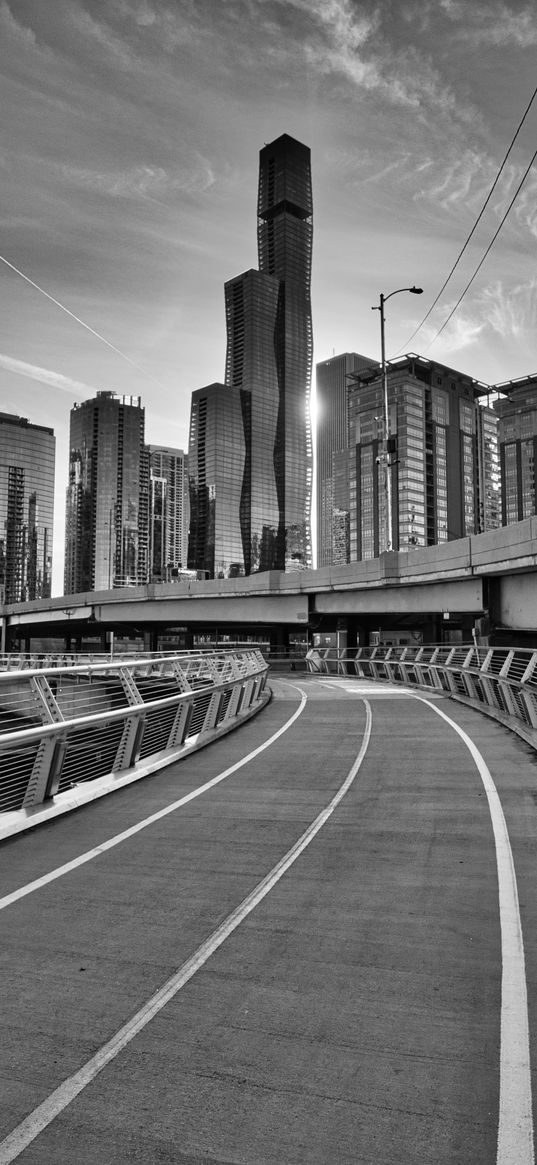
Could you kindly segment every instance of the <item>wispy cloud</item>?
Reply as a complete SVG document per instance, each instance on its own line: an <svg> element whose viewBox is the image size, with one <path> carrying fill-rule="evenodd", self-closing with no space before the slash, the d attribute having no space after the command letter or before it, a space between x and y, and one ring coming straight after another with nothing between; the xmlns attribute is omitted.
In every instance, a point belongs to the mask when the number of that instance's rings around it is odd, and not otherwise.
<svg viewBox="0 0 537 1165"><path fill-rule="evenodd" d="M504 47L509 44L513 44L520 48L528 48L537 43L537 14L534 6L528 5L522 9L515 9L500 0L490 0L485 4L477 2L470 5L462 0L440 0L440 7L447 18L454 22L464 23L464 30L460 31L466 43Z"/></svg>
<svg viewBox="0 0 537 1165"><path fill-rule="evenodd" d="M62 179L79 188L93 191L115 198L131 198L154 199L167 193L180 191L189 194L200 193L210 188L215 183L215 174L211 163L197 153L179 173L171 174L162 166L141 165L133 166L123 171L99 171L63 163L57 167Z"/></svg>
<svg viewBox="0 0 537 1165"><path fill-rule="evenodd" d="M494 335L504 341L513 340L522 340L524 336L534 333L537 322L537 277L525 282L507 286L500 278L483 288L468 305L461 305L445 330L436 341L437 330L453 308L455 301L444 305L440 313L436 313L420 332L419 351L426 352L432 347L434 355L441 350L447 354L470 347L478 341Z"/></svg>
<svg viewBox="0 0 537 1165"><path fill-rule="evenodd" d="M0 367L9 372L35 380L49 387L55 388L84 398L92 396L99 390L82 382L75 380L60 373L0 353Z"/></svg>

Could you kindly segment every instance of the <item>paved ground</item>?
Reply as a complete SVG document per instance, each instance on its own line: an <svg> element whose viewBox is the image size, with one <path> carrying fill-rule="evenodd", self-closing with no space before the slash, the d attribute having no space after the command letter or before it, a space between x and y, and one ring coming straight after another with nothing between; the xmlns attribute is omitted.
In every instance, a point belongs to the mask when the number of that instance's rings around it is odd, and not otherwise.
<svg viewBox="0 0 537 1165"><path fill-rule="evenodd" d="M366 682L302 676L272 681L274 700L259 716L223 740L148 779L0 846L0 894L9 895L164 809L235 764L297 717L271 745L210 789L112 847L8 904L0 913L1 1033L0 1037L0 1165L16 1159L25 1165L122 1165L133 1162L336 1165L494 1165L497 1159L500 1058L501 949L496 860L490 810L481 777L464 741L431 707L407 694ZM537 755L501 726L459 704L431 699L470 735L487 764L503 805L514 857L525 947L531 1048L535 1060L537 977L537 900L535 894ZM363 758L349 789L284 873L276 866L340 790L362 749ZM120 1052L110 1041L135 1015L139 1031L127 1026ZM502 1165L529 1165L530 1150L502 1161ZM147 1003L171 979L167 1003ZM229 917L245 899L244 917ZM31 1115L18 1140L9 1137ZM198 970L187 962L199 951Z"/></svg>

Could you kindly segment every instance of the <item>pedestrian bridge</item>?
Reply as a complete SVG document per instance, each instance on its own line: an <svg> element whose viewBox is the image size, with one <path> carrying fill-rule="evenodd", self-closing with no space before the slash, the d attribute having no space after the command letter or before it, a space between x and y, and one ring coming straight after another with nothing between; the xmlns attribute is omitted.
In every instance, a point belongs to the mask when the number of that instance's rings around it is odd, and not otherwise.
<svg viewBox="0 0 537 1165"><path fill-rule="evenodd" d="M188 692L173 692L175 726L184 718L184 699L255 683L257 713L204 748L191 749L152 772L45 824L13 835L0 844L3 1026L0 1044L0 1162L147 1162L340 1163L380 1161L418 1165L534 1165L531 1069L536 1057L537 909L533 890L536 806L534 653L486 651L469 646L463 654L384 652L320 659L320 669L298 676L269 674L251 659L249 676L189 671ZM145 681L177 682L176 670L138 672L132 660L126 675L96 680L95 692L110 705L90 713L113 723L154 710ZM65 726L90 706L88 687L42 669ZM101 750L88 736L78 761L88 776ZM45 685L38 682L34 715L50 704ZM45 742L61 722L50 719L36 727ZM28 684L40 669L25 669ZM509 731L515 722L526 738Z"/></svg>

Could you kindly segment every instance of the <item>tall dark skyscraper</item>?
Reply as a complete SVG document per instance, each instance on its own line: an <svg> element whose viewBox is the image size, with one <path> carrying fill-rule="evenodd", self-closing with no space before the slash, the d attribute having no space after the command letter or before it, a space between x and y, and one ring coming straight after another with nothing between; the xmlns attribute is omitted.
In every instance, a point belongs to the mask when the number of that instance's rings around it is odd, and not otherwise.
<svg viewBox="0 0 537 1165"><path fill-rule="evenodd" d="M144 410L139 397L118 397L114 392L98 392L96 398L74 406L71 412L69 478L67 493L65 566L64 585L66 594L109 589L113 587L146 583L148 574L149 453L144 443Z"/></svg>
<svg viewBox="0 0 537 1165"><path fill-rule="evenodd" d="M309 405L312 359L312 329L310 287L312 248L312 206L310 149L285 134L260 151L258 203L258 271L251 270L229 281L225 287L227 336L226 385L239 390L245 448L240 503L240 523L245 573L274 569L284 570L311 563L311 509L312 453Z"/></svg>
<svg viewBox="0 0 537 1165"><path fill-rule="evenodd" d="M55 437L52 429L30 423L28 419L0 412L0 600L10 603L49 597L51 592L52 546L54 498Z"/></svg>

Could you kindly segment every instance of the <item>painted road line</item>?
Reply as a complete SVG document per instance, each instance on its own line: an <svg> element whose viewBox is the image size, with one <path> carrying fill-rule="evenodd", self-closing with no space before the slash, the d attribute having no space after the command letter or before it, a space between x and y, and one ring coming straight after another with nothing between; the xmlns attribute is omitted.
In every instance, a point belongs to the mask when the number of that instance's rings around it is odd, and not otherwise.
<svg viewBox="0 0 537 1165"><path fill-rule="evenodd" d="M233 932L270 892L319 832L353 784L367 751L371 734L372 717L370 705L365 700L366 724L361 748L347 776L336 794L282 859L229 916L182 966L143 1006L81 1069L66 1080L0 1143L0 1165L8 1165L61 1113L167 1004L210 958Z"/></svg>
<svg viewBox="0 0 537 1165"><path fill-rule="evenodd" d="M377 696L388 695L406 695L411 694L412 690L401 685L393 686L387 685L380 682L371 681L364 683L360 681L322 680L315 681L319 686L326 687L333 691L344 691L349 694L361 696L365 694L369 697L373 698Z"/></svg>
<svg viewBox="0 0 537 1165"><path fill-rule="evenodd" d="M502 968L500 1041L500 1087L498 1137L496 1165L534 1165L533 1129L528 1007L523 938L515 869L509 836L501 802L494 782L484 759L474 743L459 725L425 697L412 693L414 698L428 705L453 728L467 746L478 769L487 797L494 835L498 878Z"/></svg>
<svg viewBox="0 0 537 1165"><path fill-rule="evenodd" d="M37 879L0 898L0 910L4 909L19 900L85 864L140 832L203 794L230 776L259 755L287 731L302 713L306 705L308 695L296 685L296 690L301 694L301 700L299 706L293 714L276 733L246 756L210 780L166 807L144 819L135 825Z"/></svg>

